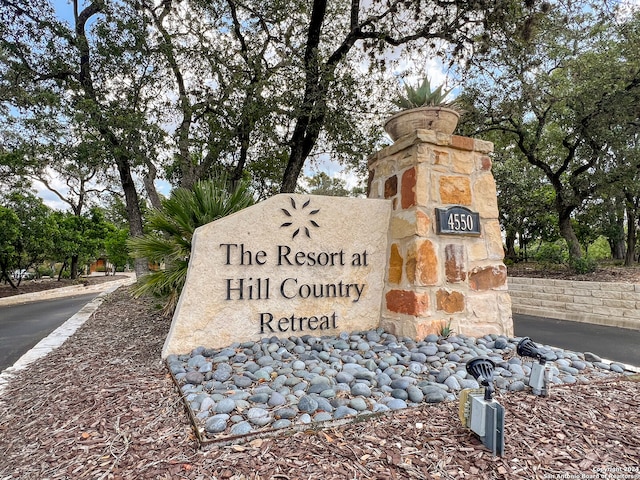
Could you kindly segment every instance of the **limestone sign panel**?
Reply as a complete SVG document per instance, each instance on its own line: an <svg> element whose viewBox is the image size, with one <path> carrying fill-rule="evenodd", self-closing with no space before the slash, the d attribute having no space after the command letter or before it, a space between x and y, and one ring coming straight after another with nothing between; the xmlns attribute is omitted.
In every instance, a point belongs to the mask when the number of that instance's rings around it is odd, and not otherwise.
<svg viewBox="0 0 640 480"><path fill-rule="evenodd" d="M386 262L387 236L391 206L388 200L361 199L280 194L235 214L199 228L195 231L187 280L178 304L163 351L163 357L173 353L185 353L198 346L223 347L232 343L274 336L335 335L339 332L376 328L379 322Z"/></svg>

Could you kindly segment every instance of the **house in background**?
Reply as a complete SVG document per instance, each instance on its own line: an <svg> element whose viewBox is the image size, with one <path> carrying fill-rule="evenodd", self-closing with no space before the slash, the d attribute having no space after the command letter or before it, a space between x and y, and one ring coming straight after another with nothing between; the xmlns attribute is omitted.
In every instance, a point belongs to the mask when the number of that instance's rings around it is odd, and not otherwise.
<svg viewBox="0 0 640 480"><path fill-rule="evenodd" d="M105 257L101 257L89 265L89 274L97 272L104 272L106 276L110 273L114 273L114 265L109 262Z"/></svg>

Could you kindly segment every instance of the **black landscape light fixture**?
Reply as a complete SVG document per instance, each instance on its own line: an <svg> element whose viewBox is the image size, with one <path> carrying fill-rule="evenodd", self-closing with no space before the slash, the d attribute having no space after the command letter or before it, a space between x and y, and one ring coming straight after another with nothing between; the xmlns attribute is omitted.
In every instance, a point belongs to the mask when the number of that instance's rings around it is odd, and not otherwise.
<svg viewBox="0 0 640 480"><path fill-rule="evenodd" d="M464 426L468 427L477 435L484 445L492 451L494 455L502 456L504 451L504 408L492 398L494 393L493 378L495 363L487 358L475 358L467 362L466 367L467 372L475 378L482 387L478 389L463 389L460 394L459 417Z"/></svg>
<svg viewBox="0 0 640 480"><path fill-rule="evenodd" d="M516 350L519 356L534 358L540 362L532 365L529 383L534 394L540 396L548 396L550 379L546 373L546 357L529 337L524 337L518 344Z"/></svg>
<svg viewBox="0 0 640 480"><path fill-rule="evenodd" d="M539 350L534 342L528 337L524 337L517 345L517 351L518 355L538 359L543 366L546 362L546 356Z"/></svg>
<svg viewBox="0 0 640 480"><path fill-rule="evenodd" d="M476 358L467 362L466 367L467 372L473 376L485 389L484 399L490 401L494 392L493 381L493 372L495 368L495 363L489 359L485 358Z"/></svg>

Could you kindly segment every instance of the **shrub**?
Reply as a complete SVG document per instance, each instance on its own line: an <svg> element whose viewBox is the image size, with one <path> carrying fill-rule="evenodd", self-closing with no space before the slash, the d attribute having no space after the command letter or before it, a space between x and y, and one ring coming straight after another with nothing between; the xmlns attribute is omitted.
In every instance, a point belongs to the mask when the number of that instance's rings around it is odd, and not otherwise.
<svg viewBox="0 0 640 480"><path fill-rule="evenodd" d="M603 260L611 258L611 249L609 244L606 238L601 236L593 242L589 247L588 252L588 257L597 260Z"/></svg>
<svg viewBox="0 0 640 480"><path fill-rule="evenodd" d="M597 261L590 257L582 257L580 258L574 258L569 261L569 266L574 273L579 274L584 274L591 273L595 271L597 267Z"/></svg>
<svg viewBox="0 0 640 480"><path fill-rule="evenodd" d="M145 258L151 263L165 266L140 278L134 290L134 295L152 294L165 300L164 313L168 315L173 313L185 282L191 250L193 234L196 228L240 210L253 204L254 200L247 182L242 182L231 192L227 189L228 183L224 176L209 181L199 182L191 189L179 188L174 190L168 199L163 200L161 210L153 210L148 221L148 228L152 232L141 237L130 239L127 243L132 255L137 258Z"/></svg>
<svg viewBox="0 0 640 480"><path fill-rule="evenodd" d="M552 243L544 242L537 250L534 254L534 259L540 263L555 264L562 264L566 262L568 258L568 252L564 240Z"/></svg>
<svg viewBox="0 0 640 480"><path fill-rule="evenodd" d="M37 267L36 272L36 277L41 278L46 276L51 277L55 276L55 271L51 267L44 265L42 265Z"/></svg>

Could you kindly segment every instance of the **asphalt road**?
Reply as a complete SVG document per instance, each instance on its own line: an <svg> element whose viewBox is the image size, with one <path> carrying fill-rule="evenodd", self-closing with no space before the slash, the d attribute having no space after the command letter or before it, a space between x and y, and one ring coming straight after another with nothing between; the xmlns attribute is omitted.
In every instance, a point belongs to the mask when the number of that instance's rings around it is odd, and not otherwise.
<svg viewBox="0 0 640 480"><path fill-rule="evenodd" d="M513 314L515 336L529 336L535 343L555 346L579 352L591 352L607 359L640 367L640 331L524 315ZM88 294L11 306L0 307L0 371L10 366L36 344L77 312L87 303L96 297L98 293Z"/></svg>
<svg viewBox="0 0 640 480"><path fill-rule="evenodd" d="M42 339L75 314L86 304L100 293L95 293L9 306L0 307L0 372L10 366Z"/></svg>
<svg viewBox="0 0 640 480"><path fill-rule="evenodd" d="M513 314L514 326L514 332L516 336L529 336L534 343L554 346L578 352L591 352L603 358L635 366L640 366L640 331L634 330L538 317L517 314Z"/></svg>

